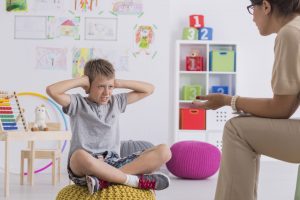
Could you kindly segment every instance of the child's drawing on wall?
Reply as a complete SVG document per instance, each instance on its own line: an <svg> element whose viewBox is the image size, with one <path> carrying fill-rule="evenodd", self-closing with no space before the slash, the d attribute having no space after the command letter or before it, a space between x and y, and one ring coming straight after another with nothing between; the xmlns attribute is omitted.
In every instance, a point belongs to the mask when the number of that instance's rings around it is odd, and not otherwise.
<svg viewBox="0 0 300 200"><path fill-rule="evenodd" d="M73 51L72 76L74 78L81 77L83 74L84 66L86 62L92 58L93 54L93 49L91 48L74 48Z"/></svg>
<svg viewBox="0 0 300 200"><path fill-rule="evenodd" d="M136 31L135 34L135 41L137 49L136 53L135 51L134 54L135 56L140 54L143 53L146 55L150 55L152 54L151 47L153 45L154 33L153 28L152 26L142 25L140 26L138 26Z"/></svg>

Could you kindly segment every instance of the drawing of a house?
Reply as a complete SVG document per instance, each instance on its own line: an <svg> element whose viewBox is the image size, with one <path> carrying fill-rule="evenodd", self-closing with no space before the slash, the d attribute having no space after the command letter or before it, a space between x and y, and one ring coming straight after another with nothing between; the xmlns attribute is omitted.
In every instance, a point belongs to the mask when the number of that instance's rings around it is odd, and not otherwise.
<svg viewBox="0 0 300 200"><path fill-rule="evenodd" d="M75 27L76 27L74 23L70 20L68 20L64 21L61 25L61 29L60 27L61 33L61 35L64 36L73 36L75 32Z"/></svg>

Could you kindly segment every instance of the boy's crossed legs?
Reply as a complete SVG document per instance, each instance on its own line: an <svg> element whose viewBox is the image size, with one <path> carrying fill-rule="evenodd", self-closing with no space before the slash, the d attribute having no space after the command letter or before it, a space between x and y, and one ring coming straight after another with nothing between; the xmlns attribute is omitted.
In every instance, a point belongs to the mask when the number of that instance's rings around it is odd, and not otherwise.
<svg viewBox="0 0 300 200"><path fill-rule="evenodd" d="M162 174L149 174L160 168L164 164L171 158L171 152L168 146L162 144L146 150L140 154L133 154L125 158L120 158L114 155L104 155L105 158L97 158L82 149L77 150L72 154L69 165L69 174L74 175L76 179L83 181L79 182L73 181L77 184L84 185L88 181L89 191L92 193L108 185L108 182L112 183L129 185L130 186L145 189L154 189L159 190L164 189L169 186L169 180L167 176ZM87 174L88 175L86 181L84 178ZM82 176L83 178L77 178Z"/></svg>

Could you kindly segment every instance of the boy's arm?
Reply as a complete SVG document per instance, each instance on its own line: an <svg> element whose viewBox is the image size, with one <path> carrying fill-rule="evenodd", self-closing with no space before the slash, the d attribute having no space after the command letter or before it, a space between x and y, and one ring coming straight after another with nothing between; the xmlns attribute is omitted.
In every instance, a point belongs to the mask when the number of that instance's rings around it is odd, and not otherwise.
<svg viewBox="0 0 300 200"><path fill-rule="evenodd" d="M52 98L59 104L64 107L70 106L69 105L71 101L70 95L66 94L65 92L69 90L74 88L81 87L87 92L88 92L90 86L88 77L87 76L83 76L83 77L67 80L61 81L53 84L47 87L46 90L47 94Z"/></svg>
<svg viewBox="0 0 300 200"><path fill-rule="evenodd" d="M115 88L123 88L132 90L134 91L129 92L127 96L127 103L130 104L140 100L145 97L148 96L153 93L154 89L154 87L152 84L140 81L126 80L120 80L116 79L114 84Z"/></svg>

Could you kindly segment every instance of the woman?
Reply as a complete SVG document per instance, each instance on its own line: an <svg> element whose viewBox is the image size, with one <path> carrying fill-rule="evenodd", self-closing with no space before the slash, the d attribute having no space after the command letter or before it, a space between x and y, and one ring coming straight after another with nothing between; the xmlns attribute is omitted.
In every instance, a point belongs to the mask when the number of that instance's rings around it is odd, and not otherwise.
<svg viewBox="0 0 300 200"><path fill-rule="evenodd" d="M300 0L251 0L251 5L247 7L249 13L253 15L253 20L256 24L261 35L265 36L274 33L278 34L275 41L275 57L272 75L272 82L273 98L250 98L235 96L231 96L220 94L210 94L206 96L200 96L196 98L203 101L194 101L193 103L201 108L210 109L217 109L223 106L231 106L234 111L249 113L252 116L244 117L237 117L228 121L224 127L222 157L221 165L215 197L215 200L253 200L257 199L257 188L259 169L260 155L264 155L292 163L300 163L300 121L288 119L296 110L299 104L300 78Z"/></svg>

